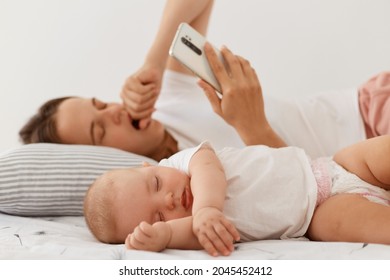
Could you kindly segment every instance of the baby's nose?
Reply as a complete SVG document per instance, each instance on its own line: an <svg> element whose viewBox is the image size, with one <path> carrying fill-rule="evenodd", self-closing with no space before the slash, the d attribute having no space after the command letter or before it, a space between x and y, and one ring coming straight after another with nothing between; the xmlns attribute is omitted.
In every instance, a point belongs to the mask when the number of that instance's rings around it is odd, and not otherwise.
<svg viewBox="0 0 390 280"><path fill-rule="evenodd" d="M173 210L175 207L173 194L174 193L170 192L166 194L165 199L166 206L169 210Z"/></svg>

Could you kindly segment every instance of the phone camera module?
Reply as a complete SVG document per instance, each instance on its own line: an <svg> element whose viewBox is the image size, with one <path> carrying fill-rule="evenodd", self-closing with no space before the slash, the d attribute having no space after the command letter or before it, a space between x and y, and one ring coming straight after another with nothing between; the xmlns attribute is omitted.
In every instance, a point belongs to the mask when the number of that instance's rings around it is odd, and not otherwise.
<svg viewBox="0 0 390 280"><path fill-rule="evenodd" d="M197 54L200 56L202 53L202 51L191 42L187 39L184 37L182 37L181 40L184 44Z"/></svg>

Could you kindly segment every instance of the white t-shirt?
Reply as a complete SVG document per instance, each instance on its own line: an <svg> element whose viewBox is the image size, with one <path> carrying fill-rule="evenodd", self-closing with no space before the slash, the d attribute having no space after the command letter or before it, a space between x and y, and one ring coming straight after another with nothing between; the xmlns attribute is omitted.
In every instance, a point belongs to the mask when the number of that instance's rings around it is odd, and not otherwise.
<svg viewBox="0 0 390 280"><path fill-rule="evenodd" d="M358 105L357 89L342 91L328 92L309 98L292 100L283 100L264 95L266 115L272 127L290 146L297 146L303 148L313 158L332 155L339 149L362 140L366 138L363 123L360 116ZM167 70L164 75L163 87L156 105L156 110L153 117L163 123L167 129L179 143L179 149L194 147L207 138L217 150L226 147L241 147L245 146L235 129L229 125L213 111L206 96L196 83L199 78Z"/></svg>
<svg viewBox="0 0 390 280"><path fill-rule="evenodd" d="M229 220L233 222L240 234L242 241L270 239L284 239L301 237L306 233L312 217L316 203L317 195L317 184L311 168L309 159L302 149L291 147L274 149L261 145L245 147L241 149L233 148L225 148L216 152L224 168L228 184L223 212ZM188 173L188 168L191 157L206 143L194 148L184 150L160 162L160 165L173 167Z"/></svg>

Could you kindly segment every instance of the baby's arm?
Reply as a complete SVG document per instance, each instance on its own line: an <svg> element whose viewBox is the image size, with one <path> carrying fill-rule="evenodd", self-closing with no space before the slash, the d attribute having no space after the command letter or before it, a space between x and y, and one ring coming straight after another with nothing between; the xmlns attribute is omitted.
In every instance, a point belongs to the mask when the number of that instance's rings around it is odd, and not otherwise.
<svg viewBox="0 0 390 280"><path fill-rule="evenodd" d="M193 231L193 217L184 217L186 218L177 219L166 222L158 222L151 225L145 222L141 222L134 230L133 233L129 234L125 241L125 244L128 249L144 250L158 252L167 248L176 249L198 250L205 248L208 253L214 256L218 255L217 252L213 247L201 245ZM217 216L221 216L222 220L226 220L225 223L230 223L223 217L222 213L219 212ZM216 218L212 218L208 223L213 223ZM222 251L225 255L230 252ZM215 223L216 227L220 223Z"/></svg>
<svg viewBox="0 0 390 280"><path fill-rule="evenodd" d="M202 249L202 248L192 230L192 217L183 218L164 222L158 222L151 225L145 222L141 222L139 226L134 229L133 233L128 235L125 242L127 248L130 249L144 250L158 252L164 250L165 248L180 249Z"/></svg>
<svg viewBox="0 0 390 280"><path fill-rule="evenodd" d="M202 235L212 227L211 234L215 233L214 232L213 228L219 228L218 232L223 233L227 231L222 227L231 228L230 231L234 232L235 230L234 226L228 221L226 219L220 211L214 208L202 208L202 217L198 217L201 221L205 217L205 230L200 225L201 238L204 244L201 244L196 235L194 235L193 228L193 216L174 220L166 222L158 222L151 225L145 222L141 222L125 240L125 244L128 249L144 250L158 252L167 248L178 249L198 250L203 248L211 255L216 256L218 255L216 247L221 252L225 255L227 255L234 249L232 248L226 249L226 246L216 237L212 238L213 242L220 242L214 247L213 243L209 241L207 235L210 235L210 233ZM230 235L225 233L225 238L231 242L232 238Z"/></svg>
<svg viewBox="0 0 390 280"><path fill-rule="evenodd" d="M213 207L222 211L224 203L226 192L227 183L223 167L213 149L205 144L192 156L189 165L189 171L191 179L191 189L194 199L192 210L193 216L201 209L205 207Z"/></svg>
<svg viewBox="0 0 390 280"><path fill-rule="evenodd" d="M234 249L233 242L239 240L239 233L231 222L226 219L222 212L226 193L227 182L225 176L224 170L217 156L212 148L203 147L192 156L189 166L189 170L191 178L191 189L194 197L194 201L192 210L193 218L193 231L201 245L205 248L208 253L215 256L220 252L224 255L227 255Z"/></svg>

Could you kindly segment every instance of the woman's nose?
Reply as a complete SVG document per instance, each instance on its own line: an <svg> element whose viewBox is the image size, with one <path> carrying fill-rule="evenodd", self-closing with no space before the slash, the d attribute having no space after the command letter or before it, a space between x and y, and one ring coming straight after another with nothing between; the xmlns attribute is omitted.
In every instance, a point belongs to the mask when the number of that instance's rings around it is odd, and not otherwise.
<svg viewBox="0 0 390 280"><path fill-rule="evenodd" d="M106 118L110 120L114 123L119 125L121 122L121 116L124 112L124 109L122 105L118 104L109 104L105 109L101 111L101 115L102 114L104 118Z"/></svg>
<svg viewBox="0 0 390 280"><path fill-rule="evenodd" d="M169 210L173 210L175 207L173 194L174 193L170 192L165 195L165 205Z"/></svg>

